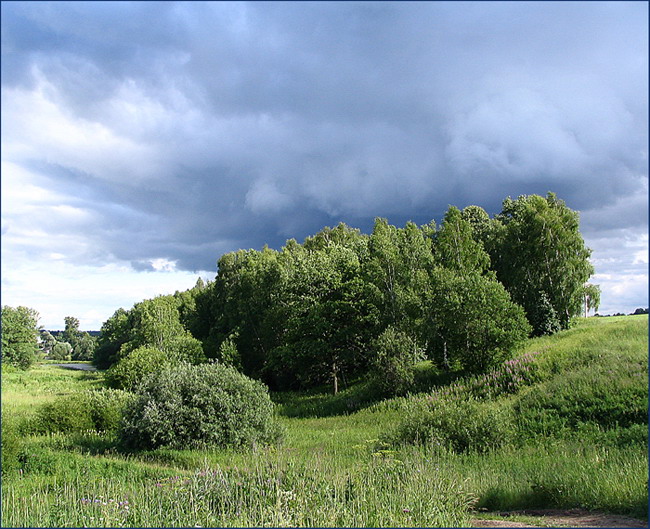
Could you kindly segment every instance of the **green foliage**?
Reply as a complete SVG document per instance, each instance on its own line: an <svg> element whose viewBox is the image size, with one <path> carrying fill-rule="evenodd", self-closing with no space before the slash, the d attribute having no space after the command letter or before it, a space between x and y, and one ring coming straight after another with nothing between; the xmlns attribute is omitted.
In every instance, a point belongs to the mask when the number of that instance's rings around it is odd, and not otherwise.
<svg viewBox="0 0 650 529"><path fill-rule="evenodd" d="M89 413L93 425L93 429L99 432L116 432L120 426L124 412L133 404L135 396L131 392L105 388L101 388L96 390L88 390L82 393L81 398L81 404Z"/></svg>
<svg viewBox="0 0 650 529"><path fill-rule="evenodd" d="M100 369L106 369L118 361L120 348L129 341L129 333L131 326L129 319L129 314L124 308L119 308L114 313L107 321L102 324L100 335L97 342L97 346L94 352L93 363Z"/></svg>
<svg viewBox="0 0 650 529"><path fill-rule="evenodd" d="M281 336L281 345L271 350L267 372L273 372L276 381L286 383L295 380L304 388L327 381L333 381L334 393L338 391L338 377L351 376L367 365L367 349L376 327L377 318L375 308L368 300L367 285L359 278L360 264L354 252L347 248L332 244L318 252L306 251L298 245L283 250L282 256L287 280L283 304L279 307L284 321L284 331Z"/></svg>
<svg viewBox="0 0 650 529"><path fill-rule="evenodd" d="M548 295L543 291L538 291L534 299L529 306L527 317L532 327L534 334L538 336L554 334L561 329L561 322L554 308L549 299Z"/></svg>
<svg viewBox="0 0 650 529"><path fill-rule="evenodd" d="M433 249L437 264L460 274L469 273L482 273L488 268L490 260L481 243L474 240L474 235L472 225L456 207L450 206L447 211L440 229L435 236ZM467 212L465 217L474 219L476 216Z"/></svg>
<svg viewBox="0 0 650 529"><path fill-rule="evenodd" d="M586 284L583 289L583 294L585 302L585 317L587 317L590 310L597 311L599 307L600 303L601 290L599 285L591 284ZM643 309L636 309L641 311L643 314Z"/></svg>
<svg viewBox="0 0 650 529"><path fill-rule="evenodd" d="M109 368L106 373L106 381L108 385L114 388L132 391L150 374L159 372L172 365L178 365L177 361L161 350L150 346L142 346L131 352Z"/></svg>
<svg viewBox="0 0 650 529"><path fill-rule="evenodd" d="M74 393L59 397L39 408L33 421L25 427L32 433L42 434L63 433L75 433L93 430L104 432L113 432L117 430L120 424L123 412L133 400L133 396L127 392L111 389L102 388L98 390L88 390Z"/></svg>
<svg viewBox="0 0 650 529"><path fill-rule="evenodd" d="M497 447L477 448L471 439L479 428L473 424L469 433L455 432L461 452L428 443L376 447L378 438L403 420L406 407L428 399L428 395L393 398L370 406L371 381L362 375L334 396L328 387L306 392L277 394L279 419L286 432L282 448L257 446L254 450L167 448L125 454L115 449L111 435L97 432L26 436L21 424L38 402L59 398L58 394L102 383L103 372L84 373L42 364L28 371L2 371L3 417L9 410L16 420L19 438L18 463L24 474L2 473L2 525L9 527L117 526L132 527L154 526L257 527L265 525L310 527L467 526L472 509L509 510L548 508L579 508L632 515L647 520L648 492L647 425L638 423L625 428L579 422L576 427L553 436L509 441L516 431ZM640 371L647 375L647 316L581 319L569 331L528 340L519 350L532 358L518 365L519 356L495 369L496 383L488 386L492 373L453 379L459 373L440 373L426 361L417 370L431 370L437 397L462 403L471 395L488 416L524 396L525 392L588 366L598 366L604 379L618 362L629 367L613 369L612 386ZM418 405L428 413L432 405L422 402ZM447 422L453 424L454 412L447 411Z"/></svg>
<svg viewBox="0 0 650 529"><path fill-rule="evenodd" d="M429 295L424 333L429 342L429 353L438 365L446 367L456 364L469 371L482 372L502 362L511 356L515 347L525 339L530 329L521 308L512 301L502 285L489 275L485 276L474 273L460 275L453 271L443 268L437 268L433 274L431 291Z"/></svg>
<svg viewBox="0 0 650 529"><path fill-rule="evenodd" d="M84 361L93 359L97 342L95 338L86 332L83 332L78 338L76 344L76 346L73 346L72 360L80 360Z"/></svg>
<svg viewBox="0 0 650 529"><path fill-rule="evenodd" d="M57 342L53 335L49 331L42 329L41 331L40 329L41 349L45 354L49 354L54 346Z"/></svg>
<svg viewBox="0 0 650 529"><path fill-rule="evenodd" d="M588 260L591 252L585 245L579 230L578 214L570 209L552 193L548 193L546 199L537 195L521 196L516 200L508 198L503 202L502 212L495 218L494 237L489 244L489 253L498 277L510 293L514 301L523 306L536 335L540 335L555 327L547 323L552 320L550 312L536 307L547 298L561 327L567 330L571 318L581 312L583 297L583 286L593 272L593 267ZM540 313L548 315L541 318Z"/></svg>
<svg viewBox="0 0 650 529"><path fill-rule="evenodd" d="M2 362L10 364L21 369L27 369L33 364L38 347L38 321L39 317L38 312L30 308L22 306L15 308L4 305L2 309L2 327L1 332L2 340Z"/></svg>
<svg viewBox="0 0 650 529"><path fill-rule="evenodd" d="M415 401L404 407L400 424L392 433L384 438L391 444L409 443L421 444L450 450L456 453L472 451L483 452L495 449L512 440L514 429L513 416L510 407L501 403L481 402L471 399L464 401L433 397L426 401Z"/></svg>
<svg viewBox="0 0 650 529"><path fill-rule="evenodd" d="M238 351L233 337L229 337L221 343L219 349L218 360L224 364L236 368L238 371L242 369L241 362L241 357Z"/></svg>
<svg viewBox="0 0 650 529"><path fill-rule="evenodd" d="M372 362L371 377L381 392L387 395L401 395L413 389L415 378L415 365L424 359L424 353L413 339L405 333L396 330L389 326L377 339L375 345L375 355Z"/></svg>
<svg viewBox="0 0 650 529"><path fill-rule="evenodd" d="M81 394L73 394L58 398L52 402L46 404L39 408L32 429L36 433L54 433L63 432L68 433L92 430L94 426L89 411L83 408Z"/></svg>
<svg viewBox="0 0 650 529"><path fill-rule="evenodd" d="M57 342L52 349L49 355L50 359L62 361L71 360L72 346L67 342Z"/></svg>
<svg viewBox="0 0 650 529"><path fill-rule="evenodd" d="M390 325L408 332L415 334L418 323L422 316L423 304L423 295L428 289L429 275L433 262L430 236L435 227L431 226L421 229L411 222L407 223L402 230L391 225L384 219L376 219L369 243L369 256L363 267L364 277L372 286L374 290L369 299L376 305L380 318L382 330Z"/></svg>
<svg viewBox="0 0 650 529"><path fill-rule="evenodd" d="M185 362L196 364L206 361L201 342L186 332L174 336L165 341L163 350L172 361Z"/></svg>
<svg viewBox="0 0 650 529"><path fill-rule="evenodd" d="M173 296L158 296L154 298L136 303L130 313L131 320L130 339L130 348L133 349L143 345L148 345L164 351L169 351L173 348L172 343L177 337L185 335L187 331L181 325L177 301Z"/></svg>
<svg viewBox="0 0 650 529"><path fill-rule="evenodd" d="M103 369L111 367L141 347L155 348L164 353L171 362L184 361L194 363L205 361L205 357L202 344L187 331L180 322L179 304L184 300L181 296L158 296L158 297L137 303L130 311L120 309L102 326L102 330L94 356L94 364Z"/></svg>
<svg viewBox="0 0 650 529"><path fill-rule="evenodd" d="M215 364L188 365L184 364L151 375L137 388L138 399L126 413L121 433L122 442L126 447L141 448L203 446L246 446L273 441L278 432L273 419L273 406L265 386L241 374L231 367Z"/></svg>

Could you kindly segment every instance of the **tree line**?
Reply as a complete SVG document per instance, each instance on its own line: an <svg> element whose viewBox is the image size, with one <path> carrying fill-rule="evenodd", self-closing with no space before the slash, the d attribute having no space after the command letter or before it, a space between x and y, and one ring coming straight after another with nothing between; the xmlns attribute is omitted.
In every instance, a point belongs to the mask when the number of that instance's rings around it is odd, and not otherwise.
<svg viewBox="0 0 650 529"><path fill-rule="evenodd" d="M372 376L390 392L407 392L413 377L413 366L420 360L429 359L440 368L481 372L509 358L515 346L529 335L550 334L569 327L572 318L582 313L585 303L597 310L600 288L586 283L594 271L579 228L578 214L550 192L546 197L531 195L503 201L502 211L492 218L478 205L459 209L450 205L439 227L434 221L420 227L409 221L402 229L389 224L386 219L376 218L372 233L365 234L342 223L333 228L327 227L300 243L290 238L282 249L241 250L224 254L218 261L218 272L214 281L199 281L189 290L136 303L131 310L119 309L103 324L94 355L95 365L112 370L116 386L126 386L134 373L145 373L154 364L184 361L198 363L211 359L230 365L278 390L306 388L329 382L336 393L341 383L362 375Z"/></svg>

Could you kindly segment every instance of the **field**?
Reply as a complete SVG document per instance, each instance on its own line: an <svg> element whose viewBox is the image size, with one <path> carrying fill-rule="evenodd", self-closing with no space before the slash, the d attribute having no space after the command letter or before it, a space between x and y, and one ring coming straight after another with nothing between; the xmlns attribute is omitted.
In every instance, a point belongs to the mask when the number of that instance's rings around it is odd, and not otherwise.
<svg viewBox="0 0 650 529"><path fill-rule="evenodd" d="M125 453L117 449L112 435L101 432L44 433L38 429L38 410L48 403L82 390L103 386L103 373L74 371L44 364L25 372L2 372L3 458L15 455L14 468L3 469L2 496L2 527L90 527L395 526L471 526L477 512L549 508L577 508L647 518L648 493L647 426L648 358L648 316L580 319L573 328L553 336L529 340L506 370L493 375L502 385L491 387L486 377L454 377L436 372L429 363L422 363L418 382L421 394L380 401L365 381L355 381L336 396L318 392L273 395L284 434L280 445L249 450L165 450Z"/></svg>

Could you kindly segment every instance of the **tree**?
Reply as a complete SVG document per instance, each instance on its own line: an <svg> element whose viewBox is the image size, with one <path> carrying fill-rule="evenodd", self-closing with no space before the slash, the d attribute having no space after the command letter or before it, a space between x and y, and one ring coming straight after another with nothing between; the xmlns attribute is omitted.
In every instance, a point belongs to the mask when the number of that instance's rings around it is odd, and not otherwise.
<svg viewBox="0 0 650 529"><path fill-rule="evenodd" d="M369 242L369 257L364 266L364 279L374 287L373 299L381 316L382 329L392 326L411 335L415 334L415 329L422 314L423 294L428 287L429 272L433 265L433 257L431 251L431 237L433 226L418 228L413 222L408 222L402 230L389 224L385 219L377 218Z"/></svg>
<svg viewBox="0 0 650 529"><path fill-rule="evenodd" d="M39 332L38 325L39 313L33 309L22 306L15 308L8 306L2 306L2 362L23 369L28 369L34 362L36 353L39 349L38 342Z"/></svg>
<svg viewBox="0 0 650 529"><path fill-rule="evenodd" d="M532 314L540 314L546 299L556 318L559 328L568 328L571 317L580 314L583 302L583 286L594 271L589 261L590 251L585 245L579 230L578 214L570 209L551 192L544 198L537 195L521 196L516 200L504 199L502 211L496 218L493 226L495 235L489 246L490 257L498 278L510 293L514 301L522 305L533 327L534 334L543 334L547 331L538 322L549 322L550 310L545 317L532 318Z"/></svg>
<svg viewBox="0 0 650 529"><path fill-rule="evenodd" d="M374 343L375 353L372 360L371 372L375 385L386 395L400 395L412 390L415 380L415 367L417 363L425 359L424 351L419 347L414 339L404 332L398 331L389 325Z"/></svg>
<svg viewBox="0 0 650 529"><path fill-rule="evenodd" d="M41 349L47 356L57 342L55 338L49 331L42 329L40 332L41 345Z"/></svg>
<svg viewBox="0 0 650 529"><path fill-rule="evenodd" d="M272 350L268 369L273 373L277 382L286 386L294 381L305 387L331 380L334 394L338 392L340 378L353 374L367 365L367 352L377 324L377 310L369 301L368 285L360 278L360 265L358 257L352 249L332 243L320 250L308 251L298 245L283 250L282 261L287 268L288 282L281 308L285 323L281 342Z"/></svg>
<svg viewBox="0 0 650 529"><path fill-rule="evenodd" d="M68 316L64 318L65 323L65 327L63 332L61 336L63 341L67 342L75 349L78 341L80 338L82 333L79 329L80 322L76 317Z"/></svg>
<svg viewBox="0 0 650 529"><path fill-rule="evenodd" d="M482 372L508 359L512 353L516 345L526 338L530 329L522 308L513 302L502 284L497 281L492 274L482 275L476 272L472 272L461 275L454 271L439 266L432 275L432 288L428 299L426 329L430 356L435 363L445 368L456 366L469 371Z"/></svg>
<svg viewBox="0 0 650 529"><path fill-rule="evenodd" d="M475 240L472 224L463 218L463 214L455 206L450 206L446 213L442 224L434 239L433 250L436 263L444 267L462 274L475 272L482 273L489 267L490 260L481 243ZM474 216L464 215L473 219L477 218L481 219L480 215L474 210Z"/></svg>
<svg viewBox="0 0 650 529"><path fill-rule="evenodd" d="M584 286L583 294L584 298L584 314L587 318L589 310L594 309L592 310L597 311L599 307L601 290L599 285L591 284L589 283Z"/></svg>
<svg viewBox="0 0 650 529"><path fill-rule="evenodd" d="M73 348L72 359L77 360L82 360L84 361L93 359L95 350L97 343L96 339L87 332L82 332L77 339L75 348Z"/></svg>
<svg viewBox="0 0 650 529"><path fill-rule="evenodd" d="M49 356L50 359L63 361L66 360L71 360L72 346L68 342L64 342L58 341L54 346Z"/></svg>
<svg viewBox="0 0 650 529"><path fill-rule="evenodd" d="M491 220L488 213L481 207L475 205L471 205L464 208L461 212L461 217L464 221L468 222L471 227L474 240L484 245L489 238L491 233Z"/></svg>
<svg viewBox="0 0 650 529"><path fill-rule="evenodd" d="M93 357L93 363L100 369L107 369L119 360L119 352L122 346L129 341L129 335L131 327L130 317L130 313L119 307L107 321L102 324L100 334Z"/></svg>
<svg viewBox="0 0 650 529"><path fill-rule="evenodd" d="M180 321L177 302L173 296L158 296L154 298L136 303L131 312L132 312L129 346L130 350L145 345L149 345L164 351L169 348L171 340L186 333Z"/></svg>

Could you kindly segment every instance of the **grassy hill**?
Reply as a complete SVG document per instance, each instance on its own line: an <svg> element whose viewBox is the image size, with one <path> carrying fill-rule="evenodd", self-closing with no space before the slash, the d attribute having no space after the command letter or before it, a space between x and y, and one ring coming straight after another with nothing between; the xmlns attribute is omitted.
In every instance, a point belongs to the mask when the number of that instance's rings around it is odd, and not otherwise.
<svg viewBox="0 0 650 529"><path fill-rule="evenodd" d="M47 433L39 425L40 409L80 390L103 386L103 373L75 372L44 364L27 372L2 372L3 447L2 526L468 526L473 509L503 510L546 507L580 507L647 518L647 470L648 320L647 315L579 320L575 327L554 336L528 340L515 359L486 376L439 373L428 363L421 364L416 395L383 400L366 380L353 381L336 396L320 392L273 394L285 436L281 445L250 450L159 450L125 454L117 450L112 435L93 431Z"/></svg>

